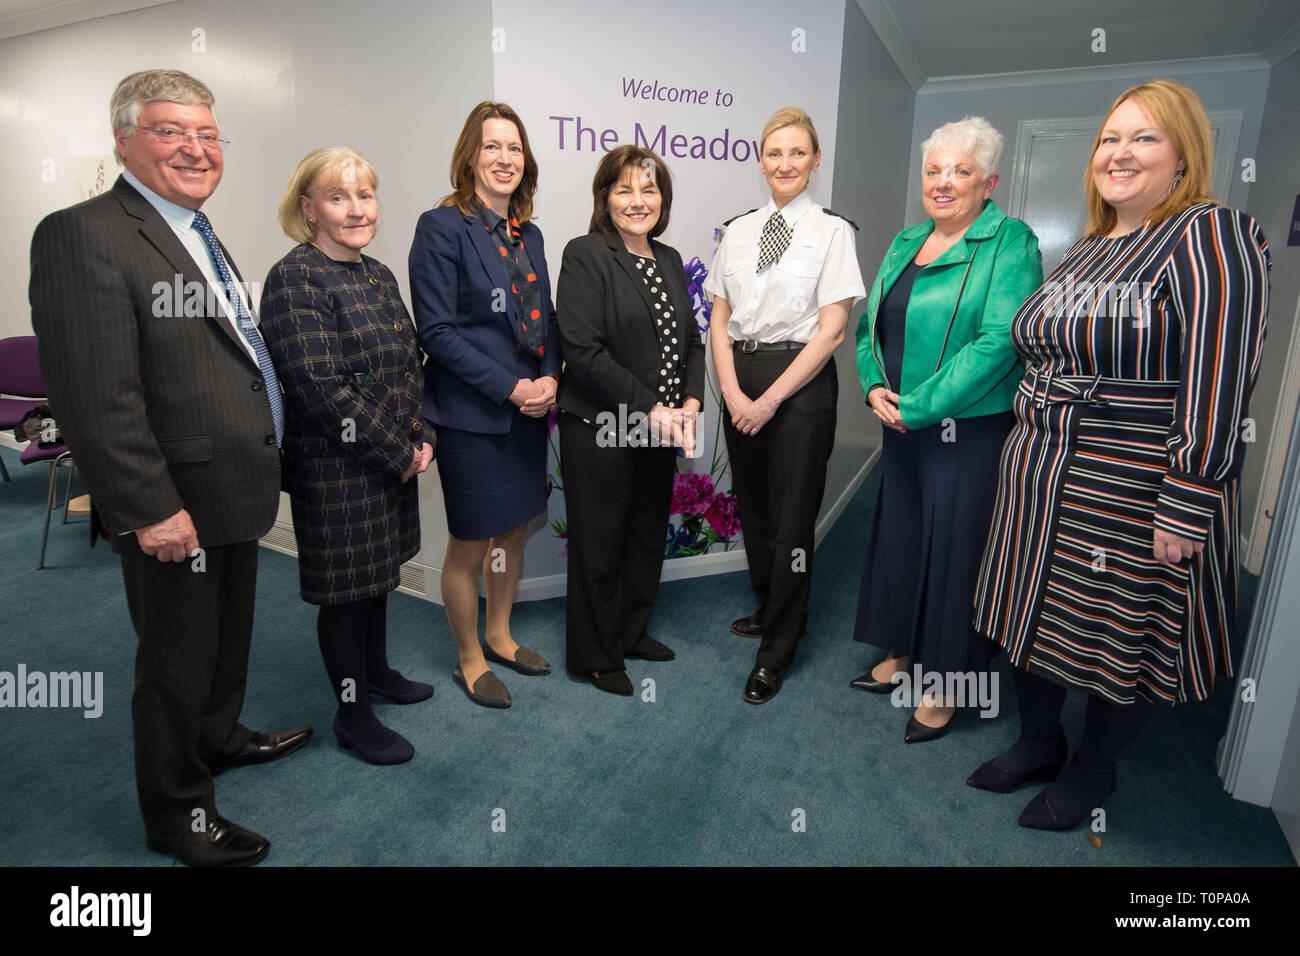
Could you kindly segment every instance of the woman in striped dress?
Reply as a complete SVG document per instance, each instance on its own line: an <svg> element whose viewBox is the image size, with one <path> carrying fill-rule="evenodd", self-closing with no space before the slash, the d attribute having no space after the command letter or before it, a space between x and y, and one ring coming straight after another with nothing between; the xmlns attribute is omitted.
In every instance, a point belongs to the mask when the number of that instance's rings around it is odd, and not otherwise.
<svg viewBox="0 0 1300 956"><path fill-rule="evenodd" d="M1157 707L1208 697L1218 676L1231 676L1230 635L1236 608L1237 499L1247 407L1258 369L1267 311L1269 255L1255 220L1210 199L1212 143L1208 119L1197 95L1182 84L1161 79L1129 89L1114 102L1098 135L1085 181L1089 229L1012 320L1012 342L1029 364L1015 403L1017 423L1002 452L998 498L975 598L975 627L1004 646L1013 662L1022 733L1011 749L979 767L967 784L1006 793L1028 780L1056 780L1026 807L1018 822L1027 827L1065 830L1078 825L1116 788L1116 757L1140 732ZM1067 687L1090 694L1082 736L1071 763L1060 717Z"/></svg>

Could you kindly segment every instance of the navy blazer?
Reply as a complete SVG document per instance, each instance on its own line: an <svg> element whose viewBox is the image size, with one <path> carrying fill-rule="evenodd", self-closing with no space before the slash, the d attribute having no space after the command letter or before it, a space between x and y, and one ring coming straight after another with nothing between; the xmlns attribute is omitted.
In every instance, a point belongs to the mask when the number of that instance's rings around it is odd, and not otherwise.
<svg viewBox="0 0 1300 956"><path fill-rule="evenodd" d="M530 222L521 226L521 236L543 292L545 334L541 360L520 350L513 332L515 305L501 257L480 214L466 215L453 206L430 209L419 218L409 257L409 276L415 320L426 356L423 415L436 425L487 434L506 434L519 410L508 398L519 380L560 374L561 348L541 232Z"/></svg>

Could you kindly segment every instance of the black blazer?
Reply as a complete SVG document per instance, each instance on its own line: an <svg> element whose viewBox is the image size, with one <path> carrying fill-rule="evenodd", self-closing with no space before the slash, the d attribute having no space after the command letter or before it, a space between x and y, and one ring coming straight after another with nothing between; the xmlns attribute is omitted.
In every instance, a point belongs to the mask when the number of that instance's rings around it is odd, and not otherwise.
<svg viewBox="0 0 1300 956"><path fill-rule="evenodd" d="M139 553L135 535L119 534L159 522L183 508L190 513L202 547L256 540L271 528L276 515L280 485L280 453L260 371L219 305L199 316L176 315L170 288L193 281L206 290L205 277L171 228L141 194L120 177L108 193L45 217L32 239L30 296L40 364L51 407L87 486L114 551Z"/></svg>
<svg viewBox="0 0 1300 956"><path fill-rule="evenodd" d="M557 402L561 409L593 422L603 410L618 414L618 405L646 413L659 402L657 392L660 363L660 347L649 292L636 266L636 257L627 251L618 233L592 233L573 239L564 250L557 291L556 310L566 366L558 389ZM705 392L705 350L701 334L696 329L681 256L675 249L651 239L658 270L665 276L673 309L684 334L686 352L682 388L683 400L693 396L703 404Z"/></svg>

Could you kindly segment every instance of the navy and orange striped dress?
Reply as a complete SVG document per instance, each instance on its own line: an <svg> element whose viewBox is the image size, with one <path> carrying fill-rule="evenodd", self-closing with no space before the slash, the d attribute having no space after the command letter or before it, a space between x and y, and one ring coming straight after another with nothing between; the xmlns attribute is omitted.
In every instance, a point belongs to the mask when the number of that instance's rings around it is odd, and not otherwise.
<svg viewBox="0 0 1300 956"><path fill-rule="evenodd" d="M1085 237L1074 244L1048 280L1021 307L1011 325L1012 342L1029 364L1015 401L1016 424L1002 451L997 501L974 601L974 627L1005 647L1014 666L1121 703L1143 700L1166 704L1208 697L1217 675L1231 676L1230 638L1237 598L1238 474L1251 433L1246 418L1264 341L1270 261L1266 241L1252 217L1226 207L1201 202L1164 221L1119 238ZM1176 566L1159 565L1152 554L1156 527L1205 544L1203 552Z"/></svg>

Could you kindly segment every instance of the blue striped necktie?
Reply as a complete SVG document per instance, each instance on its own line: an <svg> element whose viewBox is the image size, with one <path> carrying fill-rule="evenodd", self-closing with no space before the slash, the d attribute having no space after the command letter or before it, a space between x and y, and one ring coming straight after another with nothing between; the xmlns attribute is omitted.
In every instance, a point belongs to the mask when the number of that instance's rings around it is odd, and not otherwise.
<svg viewBox="0 0 1300 956"><path fill-rule="evenodd" d="M274 424L277 446L282 443L284 424L283 397L270 355L263 339L247 309L238 287L226 263L211 223L202 211L196 211L192 226L199 232L207 247L212 261L225 288L232 307L236 312L240 330L251 346L261 372Z"/></svg>

